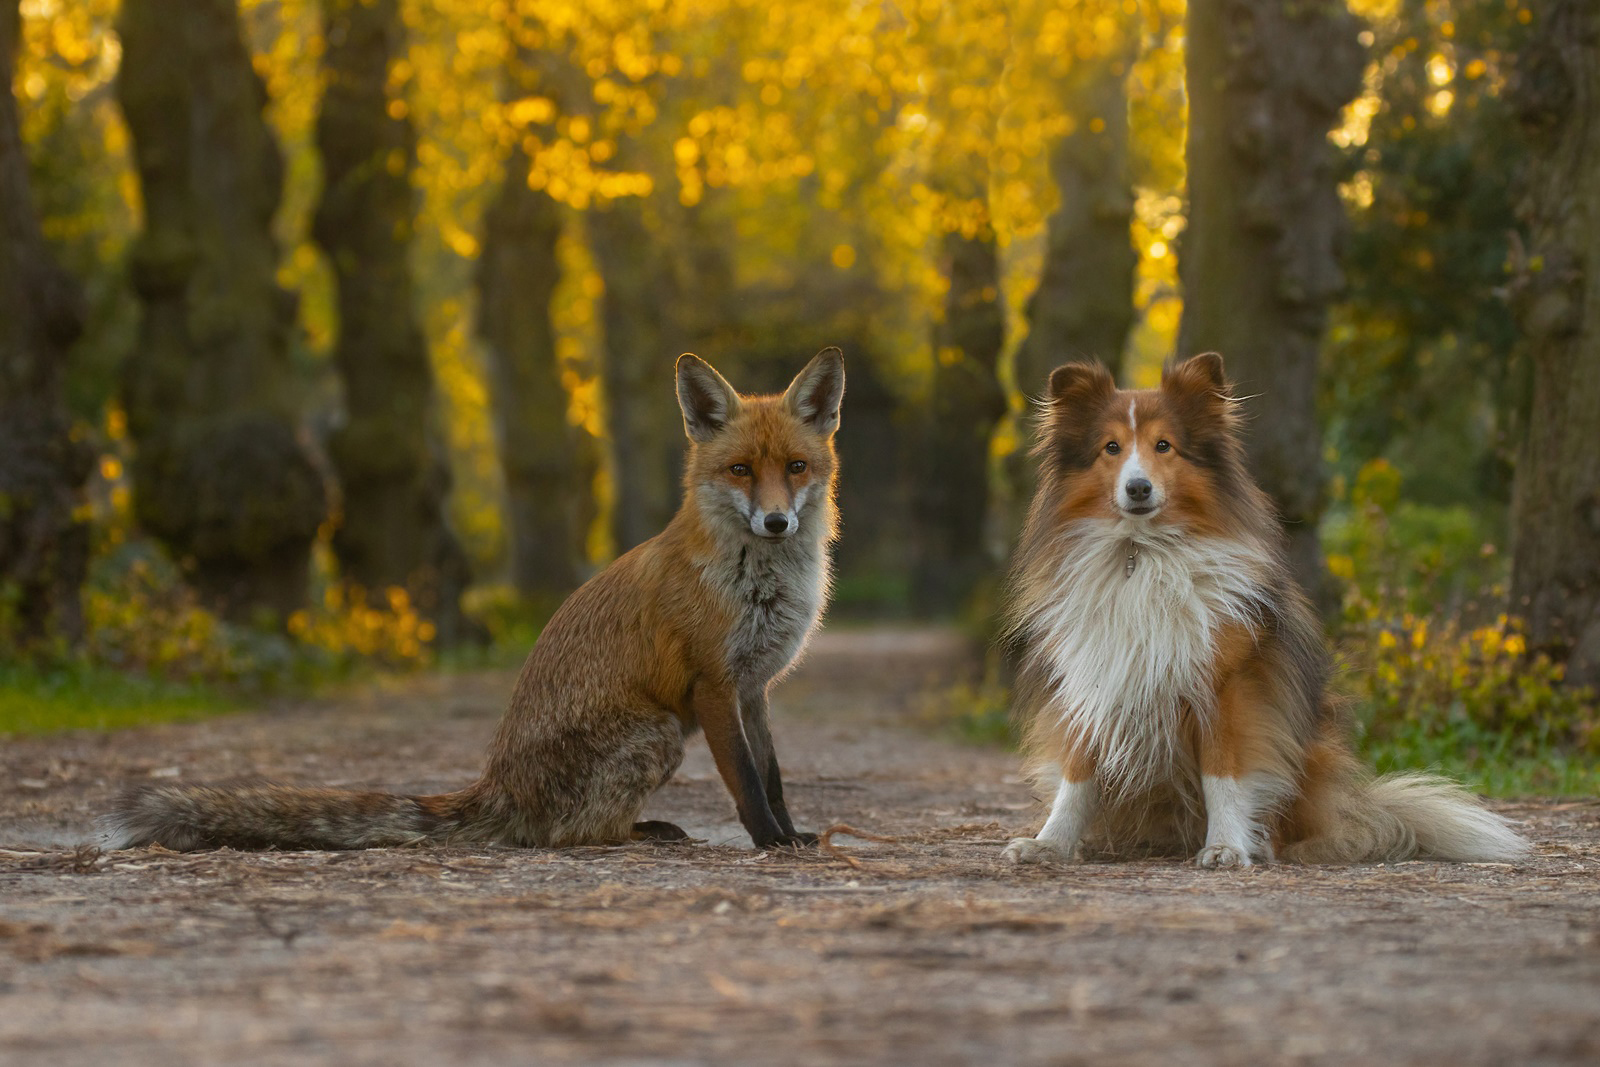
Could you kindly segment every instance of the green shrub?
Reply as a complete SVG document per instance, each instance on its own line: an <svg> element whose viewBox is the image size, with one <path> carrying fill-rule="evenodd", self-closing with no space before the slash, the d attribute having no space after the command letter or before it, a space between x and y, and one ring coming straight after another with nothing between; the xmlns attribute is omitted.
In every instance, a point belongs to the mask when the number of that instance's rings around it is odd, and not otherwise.
<svg viewBox="0 0 1600 1067"><path fill-rule="evenodd" d="M1600 752L1600 715L1593 690L1564 685L1564 667L1541 653L1530 653L1519 621L1497 610L1505 601L1506 560L1468 509L1415 506L1402 500L1400 473L1382 460L1368 463L1324 530L1329 567L1342 586L1344 599L1334 637L1346 665L1338 685L1353 698L1366 749L1387 769L1439 763L1479 782L1524 783L1524 788L1568 791L1594 779L1592 757ZM1553 770L1537 774L1540 762Z"/></svg>

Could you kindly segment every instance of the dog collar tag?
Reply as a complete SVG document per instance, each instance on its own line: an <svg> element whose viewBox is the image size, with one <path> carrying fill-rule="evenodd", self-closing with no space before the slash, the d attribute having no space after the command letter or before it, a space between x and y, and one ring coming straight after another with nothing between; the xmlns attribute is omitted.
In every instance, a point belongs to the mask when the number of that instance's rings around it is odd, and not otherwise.
<svg viewBox="0 0 1600 1067"><path fill-rule="evenodd" d="M1125 568L1125 578L1130 578L1134 572L1137 558L1138 558L1140 547L1137 542L1130 540L1129 545L1129 552L1126 559Z"/></svg>

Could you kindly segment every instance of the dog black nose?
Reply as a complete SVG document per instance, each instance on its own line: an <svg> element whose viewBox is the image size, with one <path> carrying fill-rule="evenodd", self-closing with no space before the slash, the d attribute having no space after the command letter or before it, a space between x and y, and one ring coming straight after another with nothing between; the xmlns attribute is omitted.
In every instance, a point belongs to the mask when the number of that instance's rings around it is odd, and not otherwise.
<svg viewBox="0 0 1600 1067"><path fill-rule="evenodd" d="M775 534L785 532L789 526L789 521L786 515L779 513L769 513L764 520L764 526L770 532Z"/></svg>
<svg viewBox="0 0 1600 1067"><path fill-rule="evenodd" d="M1128 481L1125 486L1125 490L1128 497L1132 502L1141 503L1147 501L1151 497L1153 490L1152 483L1146 478L1135 478Z"/></svg>

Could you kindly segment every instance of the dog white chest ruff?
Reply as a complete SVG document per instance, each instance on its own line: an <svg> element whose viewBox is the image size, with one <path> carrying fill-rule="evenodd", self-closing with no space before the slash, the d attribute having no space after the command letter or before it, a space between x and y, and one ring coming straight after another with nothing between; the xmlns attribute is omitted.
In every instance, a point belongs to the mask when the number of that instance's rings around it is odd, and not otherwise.
<svg viewBox="0 0 1600 1067"><path fill-rule="evenodd" d="M1122 520L1077 521L1063 532L1059 566L1032 608L1029 626L1034 651L1049 679L1050 702L1045 711L1090 746L1104 787L1134 790L1152 785L1169 773L1178 755L1180 717L1186 705L1204 720L1214 702L1211 672L1220 631L1229 623L1257 627L1266 601L1255 578L1264 555L1260 547L1230 539L1190 537L1177 530Z"/></svg>

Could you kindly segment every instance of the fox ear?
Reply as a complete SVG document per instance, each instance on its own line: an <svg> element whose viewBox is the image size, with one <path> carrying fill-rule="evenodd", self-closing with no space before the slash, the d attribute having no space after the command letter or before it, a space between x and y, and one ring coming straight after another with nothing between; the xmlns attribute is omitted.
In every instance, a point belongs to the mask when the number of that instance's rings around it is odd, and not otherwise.
<svg viewBox="0 0 1600 1067"><path fill-rule="evenodd" d="M1049 397L1054 404L1064 409L1081 407L1092 401L1106 400L1115 392L1115 383L1109 371L1102 363L1069 363L1058 367L1051 373L1049 381Z"/></svg>
<svg viewBox="0 0 1600 1067"><path fill-rule="evenodd" d="M810 424L821 434L830 435L837 430L840 422L840 412L845 383L843 353L838 347L828 347L819 352L796 377L783 395L784 407L797 417Z"/></svg>
<svg viewBox="0 0 1600 1067"><path fill-rule="evenodd" d="M1162 388L1170 392L1192 394L1225 399L1229 396L1229 386L1225 375L1222 355L1215 352L1206 352L1170 365L1164 369L1162 377Z"/></svg>
<svg viewBox="0 0 1600 1067"><path fill-rule="evenodd" d="M707 441L723 430L741 407L737 391L709 364L692 353L683 353L676 363L677 393L687 436L697 442Z"/></svg>

